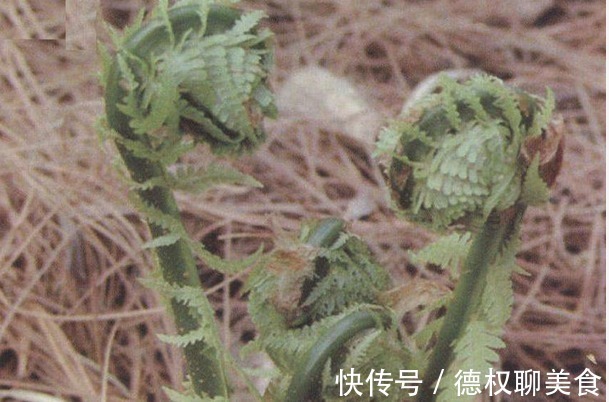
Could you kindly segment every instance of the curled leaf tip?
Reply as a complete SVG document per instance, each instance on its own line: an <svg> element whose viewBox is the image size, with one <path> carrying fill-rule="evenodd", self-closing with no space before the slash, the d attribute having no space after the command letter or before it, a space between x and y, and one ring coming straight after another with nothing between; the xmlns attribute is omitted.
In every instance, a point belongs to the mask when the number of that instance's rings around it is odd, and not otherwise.
<svg viewBox="0 0 609 402"><path fill-rule="evenodd" d="M158 9L153 18L134 31L127 32L125 38L119 41L115 59L104 76L106 92L106 109L111 128L131 140L144 135L154 138L188 134L197 142L208 144L215 153L239 153L253 148L264 140L265 135L261 125L263 117L274 115L274 101L268 85L268 76L272 59L270 47L271 31L257 27L263 15L258 12L242 12L230 7L204 0L180 1L174 7Z"/></svg>
<svg viewBox="0 0 609 402"><path fill-rule="evenodd" d="M299 238L288 246L275 250L265 266L261 265L249 276L249 312L259 331L254 345L266 352L283 373L267 387L267 399L286 401L334 400L339 392L333 379L344 368L358 370L371 367L382 367L388 371L397 371L405 365L409 356L406 348L399 338L393 314L380 300L382 293L388 290L391 281L387 272L376 262L366 244L356 236L348 233L342 220L331 218L303 224ZM388 400L402 400L402 391L396 387Z"/></svg>
<svg viewBox="0 0 609 402"><path fill-rule="evenodd" d="M440 92L425 96L382 131L376 152L381 158L395 207L409 219L441 231L449 227L477 228L481 226L492 213L505 211L522 201L523 187L528 168L539 154L538 173L547 187L553 184L559 171L562 158L564 128L559 117L553 116L554 100L550 91L545 99L505 85L499 78L479 74L462 84L445 77L440 78Z"/></svg>

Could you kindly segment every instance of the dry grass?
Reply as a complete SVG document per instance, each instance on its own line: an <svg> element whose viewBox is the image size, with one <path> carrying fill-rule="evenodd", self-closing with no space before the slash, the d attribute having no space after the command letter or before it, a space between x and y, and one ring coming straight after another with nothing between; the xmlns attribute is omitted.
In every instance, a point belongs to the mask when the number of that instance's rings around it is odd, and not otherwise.
<svg viewBox="0 0 609 402"><path fill-rule="evenodd" d="M67 27L59 6L50 1L12 0L0 2L0 26L4 40L0 40L0 389L29 390L73 400L98 401L164 400L161 385L179 387L182 378L180 355L157 340L154 334L173 330L157 296L136 281L151 270L150 257L139 249L147 234L134 212L126 203L126 188L111 166L112 154L101 152L93 126L102 109L101 94L94 76L97 66L89 33L95 25L93 2L83 3L84 10L67 1ZM515 277L516 305L505 336L508 347L502 353L504 369L567 370L577 376L586 366L605 379L605 3L600 1L514 1L497 3L490 0L422 1L291 0L287 1L248 1L247 7L266 9L277 38L276 87L302 65L320 65L352 81L382 116L394 116L417 83L430 74L448 68L480 68L532 91L541 92L546 85L553 88L568 129L566 161L549 205L528 211L519 262L531 275ZM349 223L352 230L362 236L399 282L419 275L444 280L438 273L410 265L405 250L420 247L432 237L395 218L385 204L380 177L363 144L356 144L332 125L286 113L268 125L270 140L256 155L239 162L240 167L266 185L262 190L221 189L202 197L179 197L191 233L217 252L229 257L243 256L261 244L271 247L273 237L297 229L300 219L330 215L345 216L352 200L363 197L373 204L369 216ZM217 309L225 341L234 348L255 334L246 313L240 278L225 278L205 272L205 281ZM104 0L100 16L122 27L144 3L136 0ZM599 384L601 395L572 400L604 400L605 382ZM190 161L202 164L209 156L202 149Z"/></svg>

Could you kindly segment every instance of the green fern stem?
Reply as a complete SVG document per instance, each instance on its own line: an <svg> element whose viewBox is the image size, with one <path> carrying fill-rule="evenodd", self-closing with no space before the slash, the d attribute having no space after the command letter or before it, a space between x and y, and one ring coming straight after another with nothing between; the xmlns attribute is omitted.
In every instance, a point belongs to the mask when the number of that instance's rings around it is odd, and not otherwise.
<svg viewBox="0 0 609 402"><path fill-rule="evenodd" d="M190 343L184 348L187 370L195 391L203 395L228 397L228 389L224 365L221 356L221 352L201 341ZM158 265L165 281L180 286L190 286L201 287L195 260L189 246L185 240L179 240L171 245L155 248ZM106 87L105 100L107 120L110 127L126 139L142 141L146 141L146 137L135 135L129 124L130 118L121 112L117 106L126 94L120 84L121 76L117 60L109 71ZM169 34L161 21L152 21L134 34L124 45L129 52L143 58L149 53L165 48L169 40ZM137 183L142 183L165 174L165 167L160 163L138 157L117 140L116 146L133 180ZM172 191L168 188L156 186L146 190L139 190L138 194L141 200L168 216L176 218L176 222L180 220L180 214ZM169 20L176 35L200 28L201 22L197 6L189 5L168 10ZM198 328L201 324L191 315L190 307L171 299L171 307L179 334L185 334ZM208 20L208 33L229 28L239 16L238 11L228 8L212 7ZM149 221L148 225L153 239L166 235L168 230ZM220 336L216 333L219 345ZM210 323L213 328L216 323Z"/></svg>
<svg viewBox="0 0 609 402"><path fill-rule="evenodd" d="M418 397L418 402L431 402L435 400L434 387L439 380L442 369L446 371L453 359L453 343L458 339L469 322L473 311L475 311L486 285L486 279L489 268L500 252L502 247L512 236L517 235L517 228L524 214L526 206L517 206L515 216L511 220L501 219L497 214L491 215L474 239L463 264L459 281L454 291L453 296L446 313L427 367L425 371L421 392Z"/></svg>
<svg viewBox="0 0 609 402"><path fill-rule="evenodd" d="M346 316L339 321L323 335L318 339L308 352L306 359L301 362L296 368L287 392L286 401L293 402L304 402L310 400L321 387L315 384L320 381L322 371L328 359L334 355L350 340L354 338L363 332L380 325L383 322L378 312L374 312L370 310L363 310L354 312Z"/></svg>
<svg viewBox="0 0 609 402"><path fill-rule="evenodd" d="M487 277L504 246L514 237L527 205L539 205L546 201L561 165L563 148L563 126L559 117L553 119L554 99L549 89L545 99L508 86L496 77L478 74L462 84L443 76L438 79L439 91L423 97L383 131L377 145L377 153L383 160L395 207L402 216L441 232L456 230L477 233L462 266L461 276L448 307L424 376L423 388L418 400L424 402L435 401L433 387L443 369L447 369L455 359L456 342L463 336L474 318L484 320L489 317L473 317L480 310L485 290L489 292L494 284L487 282Z"/></svg>

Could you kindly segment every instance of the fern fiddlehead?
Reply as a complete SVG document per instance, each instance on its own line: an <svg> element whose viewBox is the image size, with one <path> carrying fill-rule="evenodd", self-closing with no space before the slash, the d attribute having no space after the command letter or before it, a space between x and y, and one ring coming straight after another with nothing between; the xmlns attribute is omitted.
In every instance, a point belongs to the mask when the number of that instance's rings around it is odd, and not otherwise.
<svg viewBox="0 0 609 402"><path fill-rule="evenodd" d="M251 275L248 285L250 291L249 304L250 314L259 331L259 336L255 342L257 347L266 351L283 374L272 383L267 392L274 400L289 401L324 400L338 397L339 392L334 380L340 369L368 370L381 367L387 370L398 370L408 361L408 352L399 339L393 312L380 302L381 294L388 289L390 282L387 272L374 262L365 244L356 237L345 232L342 220L329 218L316 223L303 225L300 239L292 245L277 249L266 266L261 266ZM388 400L401 400L398 391L389 394Z"/></svg>
<svg viewBox="0 0 609 402"><path fill-rule="evenodd" d="M188 237L181 222L173 191L177 189L203 189L217 182L252 183L251 179L230 169L213 166L207 171L180 171L173 173L168 168L198 143L207 143L215 154L238 154L253 148L265 138L260 125L262 116L274 114L272 98L266 82L271 56L269 49L270 31L257 29L261 13L244 13L229 7L214 4L213 0L182 0L169 9L167 0L160 0L152 19L142 26L141 19L121 37L115 36L116 55L112 58L102 49L103 63L102 84L105 90L106 134L113 139L131 178L131 185L138 197L135 201L148 223L152 239L149 245L154 251L163 282L160 286L170 300L179 335L173 342L184 346L188 373L194 390L199 396L228 398L228 391L222 347L215 327L213 310L204 296L183 297L202 292L193 252L214 268L222 268L222 262Z"/></svg>
<svg viewBox="0 0 609 402"><path fill-rule="evenodd" d="M560 119L553 119L554 100L550 92L545 100L518 90L509 88L496 78L478 75L462 85L445 77L440 81L441 93L428 95L385 129L379 140L377 152L384 160L387 180L397 212L410 219L440 231L455 229L476 233L461 269L460 279L447 310L427 367L419 401L430 401L436 398L432 391L434 381L438 380L441 370L465 361L480 367L460 367L464 370L480 368L495 358L494 352L488 352L477 361L473 359L455 362L455 350L467 344L466 329L474 322L479 323L487 335L496 336L504 321L491 317L482 298L492 299L493 286L509 286L509 275L502 274L499 270L510 270L501 263L512 259L516 250L518 226L527 206L546 202L549 188L556 178L562 159L562 128ZM495 277L503 275L504 281L498 284L488 282L489 272ZM502 342L497 338L492 347L498 347ZM442 393L443 400L451 400ZM510 301L498 301L504 305Z"/></svg>

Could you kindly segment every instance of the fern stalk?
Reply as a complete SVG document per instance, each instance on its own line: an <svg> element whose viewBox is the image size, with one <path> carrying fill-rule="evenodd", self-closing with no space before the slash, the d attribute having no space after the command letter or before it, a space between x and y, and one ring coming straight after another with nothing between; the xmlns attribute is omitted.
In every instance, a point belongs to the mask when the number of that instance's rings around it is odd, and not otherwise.
<svg viewBox="0 0 609 402"><path fill-rule="evenodd" d="M178 6L169 9L166 1L160 1L156 18L126 34L125 38L117 41L117 56L111 61L106 60L102 81L105 91L106 121L121 157L128 171L144 211L155 211L153 216L145 216L150 230L156 261L164 281L175 289L186 288L202 289L193 252L193 241L187 238L169 180L168 165L177 160L181 154L192 148L181 138L183 126L193 128L194 142L207 142L215 153L229 152L238 153L255 145L263 138L263 133L257 127L261 115L270 113L272 106L264 87L264 67L247 65L258 70L241 81L257 91L253 102L239 97L252 94L237 93L229 86L231 82L214 89L225 94L230 93L237 107L243 107L245 118L241 115L229 121L225 114L218 116L213 114L223 106L209 102L230 102L222 96L202 97L194 91L201 87L202 73L209 79L213 90L213 67L206 61L186 59L187 63L174 59L174 67L183 71L173 71L175 82L171 86L161 79L164 67L156 67L158 62L172 63L172 57L188 57L195 52L208 55L214 49L224 52L222 40L234 49L241 43L254 49L249 61L264 62L266 53L265 42L268 34L258 36L248 24L255 25L259 16L244 14L229 7L214 5L211 0L180 1ZM213 320L213 310L208 300L202 295L202 309L211 312L202 318L193 313L193 307L173 297L169 300L179 336L186 336L206 327L206 336L184 342L184 354L192 388L199 396L228 399L229 393L220 336ZM154 106L164 100L171 99L173 104L164 103L162 107ZM216 34L219 40L202 41ZM247 49L237 49L240 55L247 54ZM184 50L192 52L185 56L178 54ZM229 30L238 24L246 28ZM173 147L174 156L165 157ZM158 119L155 113L167 113ZM152 89L152 99L146 93ZM173 106L174 115L167 112ZM153 92L159 88L166 92Z"/></svg>
<svg viewBox="0 0 609 402"><path fill-rule="evenodd" d="M382 157L395 208L404 217L441 232L454 231L476 233L462 266L459 281L449 303L426 369L419 402L430 402L436 399L433 387L444 368L449 376L455 366L467 362L481 368L489 368L499 357L493 350L505 346L500 339L501 328L509 316L512 298L509 274L514 265L517 230L527 205L541 205L548 199L550 186L554 183L561 165L563 148L563 127L561 117L553 118L554 98L550 90L544 99L507 86L494 76L478 75L461 84L444 76L438 78L439 90L420 99L384 130L377 145L377 154ZM427 247L428 263L449 262L444 251L432 245ZM445 380L438 400L454 400ZM474 352L471 347L476 336L485 338ZM461 250L455 250L454 262ZM497 282L487 280L491 274Z"/></svg>
<svg viewBox="0 0 609 402"><path fill-rule="evenodd" d="M520 208L515 218L508 222L501 222L498 217L490 217L473 241L463 264L460 279L455 289L447 310L427 367L425 371L422 388L418 398L419 402L430 402L435 400L434 385L439 380L441 372L449 366L453 359L452 345L460 337L472 314L476 309L476 301L479 300L486 285L486 279L489 268L499 254L501 247L513 233L513 229L521 219L525 208Z"/></svg>
<svg viewBox="0 0 609 402"><path fill-rule="evenodd" d="M322 371L327 361L334 355L350 340L364 332L379 325L382 322L379 313L368 310L361 310L349 314L333 325L332 328L318 338L316 342L308 352L306 357L297 367L287 392L286 401L297 402L305 402L311 399L314 395L320 391Z"/></svg>
<svg viewBox="0 0 609 402"><path fill-rule="evenodd" d="M198 341L187 345L184 350L188 373L195 392L212 396L221 396L228 397L228 389L224 365L219 352L202 341ZM174 285L201 287L195 260L190 248L185 240L179 240L173 244L156 248L157 264L165 281ZM129 117L120 112L117 106L125 95L119 84L121 74L116 61L108 74L105 102L108 125L124 137L131 139L139 139L129 125ZM155 163L147 159L140 158L117 141L117 148L133 180L137 183L142 183L164 174L166 168L159 162ZM160 46L165 46L169 35L161 23L148 25L126 42L125 47L132 52L144 56ZM180 214L172 191L163 187L154 187L150 189L138 191L139 198L164 214L173 217L180 222ZM185 334L198 328L200 324L191 314L189 306L171 299L171 307L178 333ZM175 29L184 32L187 28L195 29L200 20L193 7L184 7L170 10L169 19ZM147 222L153 239L166 235L169 231L149 221ZM223 19L229 20L225 10L218 15ZM233 22L235 11L231 11Z"/></svg>

